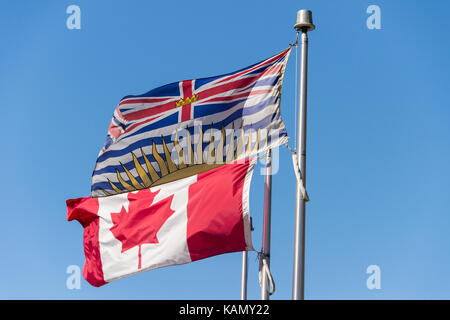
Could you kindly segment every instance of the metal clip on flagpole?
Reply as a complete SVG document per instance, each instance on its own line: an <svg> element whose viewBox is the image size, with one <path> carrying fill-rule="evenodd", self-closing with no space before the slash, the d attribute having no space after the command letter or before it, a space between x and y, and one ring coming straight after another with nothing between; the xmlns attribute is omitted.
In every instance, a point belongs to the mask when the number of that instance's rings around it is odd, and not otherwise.
<svg viewBox="0 0 450 320"><path fill-rule="evenodd" d="M312 13L308 10L299 10L297 16L297 22L293 27L297 32L301 32L300 83L298 124L299 122L297 145L297 151L298 157L294 157L294 166L298 175L296 189L295 221L294 240L293 288L292 295L292 300L304 300L304 294L305 236L305 203L308 199L305 188L306 182L306 153L307 99L307 69L308 47L308 38L307 33L315 29L312 19Z"/></svg>

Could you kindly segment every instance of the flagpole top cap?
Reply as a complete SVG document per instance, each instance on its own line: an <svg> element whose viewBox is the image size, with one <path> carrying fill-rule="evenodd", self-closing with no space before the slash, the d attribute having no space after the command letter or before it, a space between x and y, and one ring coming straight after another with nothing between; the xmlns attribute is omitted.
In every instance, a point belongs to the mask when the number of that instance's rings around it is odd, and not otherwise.
<svg viewBox="0 0 450 320"><path fill-rule="evenodd" d="M295 30L305 32L311 31L315 29L315 25L313 24L312 13L310 10L299 10L297 14L297 21L294 27Z"/></svg>

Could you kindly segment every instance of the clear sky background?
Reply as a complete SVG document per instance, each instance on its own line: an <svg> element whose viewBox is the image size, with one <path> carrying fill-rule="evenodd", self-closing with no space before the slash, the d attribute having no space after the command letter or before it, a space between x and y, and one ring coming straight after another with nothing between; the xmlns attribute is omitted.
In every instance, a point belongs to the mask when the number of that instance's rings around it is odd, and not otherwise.
<svg viewBox="0 0 450 320"><path fill-rule="evenodd" d="M0 298L55 299L239 299L240 285L241 253L227 254L181 266L162 268L119 280L99 288L92 287L83 278L80 290L67 290L68 265L83 265L82 227L76 222L67 222L65 200L89 195L91 174L115 106L124 95L142 93L169 82L230 72L262 60L282 50L295 40L294 26L297 9L312 9L317 29L309 34L310 44L308 110L307 188L311 199L307 206L305 298L311 299L450 299L450 80L449 1L443 1L155 1L21 1L0 2L0 102L2 115L1 184ZM291 299L295 178L289 151L284 147L279 150L281 167L273 178L272 271L278 287L273 299ZM295 134L295 53L293 49L288 65L283 91L281 110L293 147ZM259 164L251 186L251 211L254 221L253 242L256 249L261 250L262 226L263 178L259 173ZM249 255L249 299L259 299L257 253ZM81 30L68 30L66 9L71 3L81 7ZM372 4L381 7L381 30L368 30L366 8ZM366 268L374 264L381 268L381 290L368 290Z"/></svg>

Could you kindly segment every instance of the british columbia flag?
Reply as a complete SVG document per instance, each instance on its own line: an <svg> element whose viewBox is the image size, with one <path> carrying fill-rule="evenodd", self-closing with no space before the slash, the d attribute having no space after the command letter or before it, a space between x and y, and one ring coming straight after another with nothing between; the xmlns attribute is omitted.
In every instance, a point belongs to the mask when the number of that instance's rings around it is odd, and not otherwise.
<svg viewBox="0 0 450 320"><path fill-rule="evenodd" d="M175 82L151 90L145 94L125 96L119 103L115 110L109 127L105 145L100 151L92 177L91 196L99 197L146 188L154 185L157 180L161 183L169 181L161 178L167 175L190 166L201 165L209 161L211 165L223 164L259 153L287 142L286 129L281 119L280 110L281 89L284 72L291 48L289 48L265 60L235 72L213 77Z"/></svg>

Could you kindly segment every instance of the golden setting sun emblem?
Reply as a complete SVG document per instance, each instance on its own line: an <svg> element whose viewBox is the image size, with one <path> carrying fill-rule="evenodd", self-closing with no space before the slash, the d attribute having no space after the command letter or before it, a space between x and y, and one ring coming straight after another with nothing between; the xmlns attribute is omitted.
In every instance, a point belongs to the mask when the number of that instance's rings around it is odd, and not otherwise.
<svg viewBox="0 0 450 320"><path fill-rule="evenodd" d="M133 167L129 170L121 162L120 164L124 171L122 174L116 168L116 174L118 182L113 182L109 179L107 179L113 191L102 190L106 196L144 189L170 182L204 172L222 165L228 163L245 158L267 149L269 135L269 131L266 135L264 145L260 146L260 128L257 131L250 129L246 132L246 139L244 139L244 131L241 125L240 133L236 139L234 137L235 131L233 125L231 138L226 148L224 157L224 148L226 136L223 125L217 146L215 146L214 136L212 133L207 147L203 148L203 133L200 125L199 128L199 143L193 144L188 130L186 130L186 148L182 148L179 143L178 134L177 132L173 143L178 159L178 164L176 164L167 146L165 141L162 137L163 152L158 153L155 142L152 143L152 154L156 161L159 171L154 166L149 160L142 148L139 150L146 165L140 163L136 155L132 151ZM141 182L129 171L135 170L141 181ZM128 183L122 176L124 172L129 181ZM253 137L255 141L252 146ZM206 157L203 153L207 151Z"/></svg>

